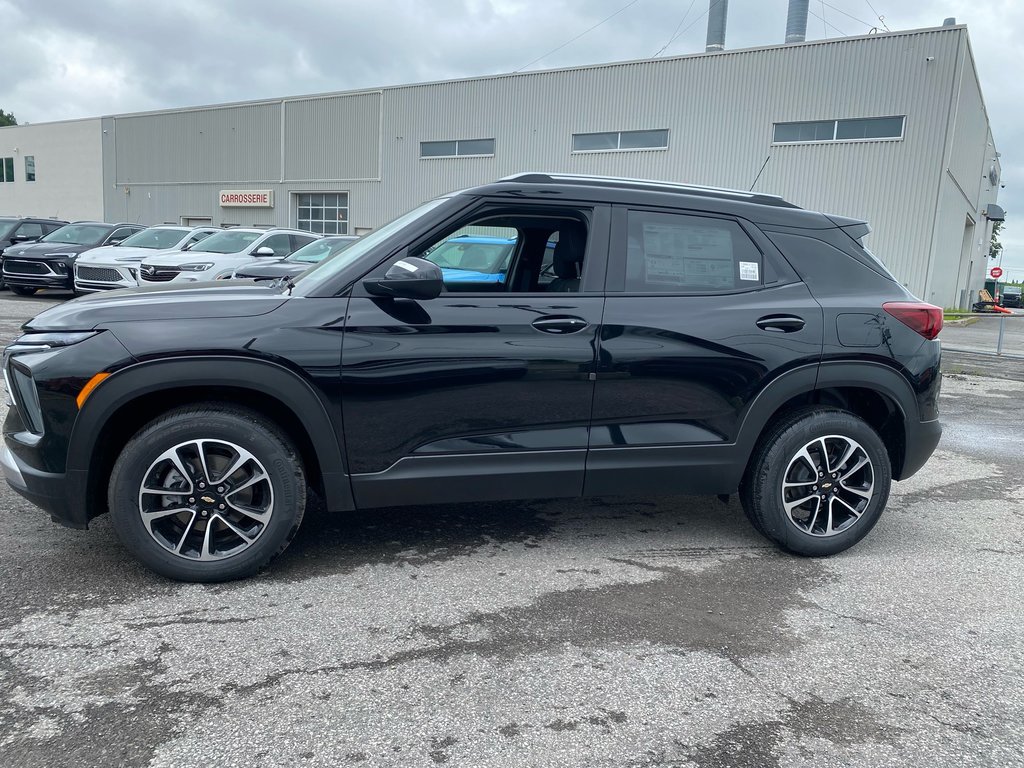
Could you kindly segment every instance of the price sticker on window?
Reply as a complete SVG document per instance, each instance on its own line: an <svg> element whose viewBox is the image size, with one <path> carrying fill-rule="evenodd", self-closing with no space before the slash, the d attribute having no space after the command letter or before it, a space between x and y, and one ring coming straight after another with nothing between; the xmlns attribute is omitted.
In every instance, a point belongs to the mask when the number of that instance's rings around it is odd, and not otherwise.
<svg viewBox="0 0 1024 768"><path fill-rule="evenodd" d="M743 281L759 281L759 264L756 262L748 262L740 261L739 266L740 279Z"/></svg>

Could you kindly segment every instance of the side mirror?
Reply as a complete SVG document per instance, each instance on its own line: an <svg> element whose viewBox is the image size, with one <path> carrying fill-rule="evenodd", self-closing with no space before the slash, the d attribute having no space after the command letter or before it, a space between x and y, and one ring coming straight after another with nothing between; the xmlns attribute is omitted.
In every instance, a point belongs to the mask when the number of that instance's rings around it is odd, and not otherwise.
<svg viewBox="0 0 1024 768"><path fill-rule="evenodd" d="M194 243L187 243L182 246L180 250L183 251L189 251L193 247Z"/></svg>
<svg viewBox="0 0 1024 768"><path fill-rule="evenodd" d="M273 249L267 246L262 246L258 248L253 252L253 256L262 257L274 256L276 255Z"/></svg>
<svg viewBox="0 0 1024 768"><path fill-rule="evenodd" d="M122 241L122 239L114 239L110 241L109 240L109 245L115 247L120 245Z"/></svg>
<svg viewBox="0 0 1024 768"><path fill-rule="evenodd" d="M12 242L18 243L31 242L38 240L38 237L23 234L19 234L12 237Z"/></svg>
<svg viewBox="0 0 1024 768"><path fill-rule="evenodd" d="M437 265L421 258L407 257L395 262L387 271L383 279L367 279L363 281L364 288L373 296L392 298L403 298L425 300L437 298L443 289L443 273Z"/></svg>

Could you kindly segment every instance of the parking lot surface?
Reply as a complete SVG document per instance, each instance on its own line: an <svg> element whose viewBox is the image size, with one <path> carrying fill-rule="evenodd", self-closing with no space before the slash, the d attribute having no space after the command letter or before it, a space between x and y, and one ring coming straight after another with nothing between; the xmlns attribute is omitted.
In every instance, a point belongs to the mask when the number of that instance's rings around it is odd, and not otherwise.
<svg viewBox="0 0 1024 768"><path fill-rule="evenodd" d="M8 489L0 489L0 766L587 766L1024 766L1024 500L1021 471L1024 382L955 374L946 376L941 403L945 432L937 454L918 476L899 484L877 528L853 550L823 561L790 557L769 546L747 523L735 499L633 498L408 508L349 515L311 514L290 549L267 573L248 581L212 586L177 584L152 575L126 556L105 517L86 532L63 529ZM21 321L52 301L20 299L0 294L0 341L9 342Z"/></svg>

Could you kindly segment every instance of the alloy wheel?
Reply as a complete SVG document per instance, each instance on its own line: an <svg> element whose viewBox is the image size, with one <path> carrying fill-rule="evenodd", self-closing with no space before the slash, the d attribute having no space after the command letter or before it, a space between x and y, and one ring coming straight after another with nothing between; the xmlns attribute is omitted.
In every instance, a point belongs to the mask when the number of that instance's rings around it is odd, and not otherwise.
<svg viewBox="0 0 1024 768"><path fill-rule="evenodd" d="M146 530L164 549L179 557L202 561L219 560L236 555L250 547L266 530L274 510L274 492L268 473L260 461L249 451L231 442L209 439L196 439L181 443L165 451L156 458L145 473L139 494L139 511Z"/></svg>
<svg viewBox="0 0 1024 768"><path fill-rule="evenodd" d="M793 525L802 532L817 537L829 537L842 533L854 526L867 509L873 496L875 476L871 460L864 448L854 440L840 435L828 435L806 443L791 459L783 476L782 501L786 516Z"/></svg>

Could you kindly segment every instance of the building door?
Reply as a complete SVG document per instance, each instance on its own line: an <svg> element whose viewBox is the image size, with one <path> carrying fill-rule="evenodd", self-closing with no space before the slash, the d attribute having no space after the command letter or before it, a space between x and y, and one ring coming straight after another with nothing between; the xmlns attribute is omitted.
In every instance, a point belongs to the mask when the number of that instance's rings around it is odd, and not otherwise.
<svg viewBox="0 0 1024 768"><path fill-rule="evenodd" d="M967 215L963 235L960 260L954 300L960 309L969 309L977 297L970 296L970 282L974 243L975 221Z"/></svg>
<svg viewBox="0 0 1024 768"><path fill-rule="evenodd" d="M212 218L208 217L192 216L181 216L180 221L182 225L194 227L212 225Z"/></svg>

